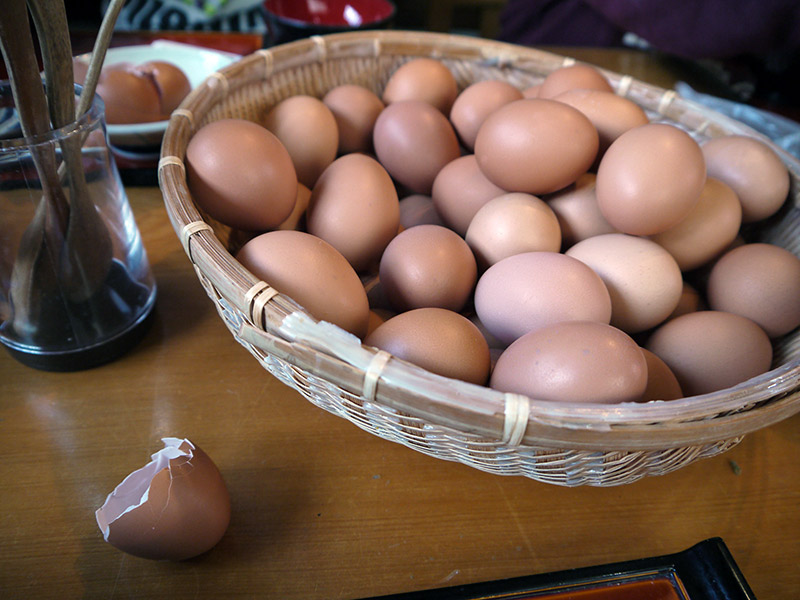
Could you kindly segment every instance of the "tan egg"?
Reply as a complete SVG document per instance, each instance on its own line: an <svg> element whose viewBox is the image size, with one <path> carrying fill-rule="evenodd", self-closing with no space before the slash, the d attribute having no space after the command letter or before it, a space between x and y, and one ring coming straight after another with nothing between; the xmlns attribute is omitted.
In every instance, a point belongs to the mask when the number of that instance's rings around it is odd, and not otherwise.
<svg viewBox="0 0 800 600"><path fill-rule="evenodd" d="M449 115L450 110L458 94L458 87L455 78L449 68L440 61L430 58L417 58L409 61L400 66L389 78L382 94L382 101L387 105L397 102L413 100L425 102L434 107L444 115Z"/></svg>
<svg viewBox="0 0 800 600"><path fill-rule="evenodd" d="M389 311L379 310L370 310L367 332L365 339L368 339L373 332L395 314Z"/></svg>
<svg viewBox="0 0 800 600"><path fill-rule="evenodd" d="M692 396L729 388L768 371L772 360L772 346L766 333L752 321L744 317L730 313L711 310L690 313L668 321L655 330L644 346L663 360L676 376L685 395Z"/></svg>
<svg viewBox="0 0 800 600"><path fill-rule="evenodd" d="M481 385L487 380L491 364L491 359L487 343L476 326L460 313L440 308L419 308L396 315L380 326L365 340L364 344L378 348L438 375Z"/></svg>
<svg viewBox="0 0 800 600"><path fill-rule="evenodd" d="M148 464L130 474L116 487L96 513L96 520L105 540L118 549L135 556L155 560L185 560L199 555L209 550L219 542L229 525L231 509L229 493L217 467L205 452L187 439L163 438L164 448L153 454Z"/></svg>
<svg viewBox="0 0 800 600"><path fill-rule="evenodd" d="M457 97L450 112L449 117L463 145L471 151L473 148L478 129L488 115L509 102L523 98L522 92L508 82L500 80L483 80L472 84L465 88Z"/></svg>
<svg viewBox="0 0 800 600"><path fill-rule="evenodd" d="M336 87L327 92L321 101L330 109L337 123L339 144L337 149L340 154L355 152L372 152L372 135L375 122L383 109L384 105L380 98L372 91L362 86L353 84L344 84Z"/></svg>
<svg viewBox="0 0 800 600"><path fill-rule="evenodd" d="M736 248L723 255L712 268L707 285L708 302L712 309L734 313L748 318L763 328L769 336L775 338L795 329L800 323L800 259L784 248L767 243L749 243Z"/></svg>
<svg viewBox="0 0 800 600"><path fill-rule="evenodd" d="M385 294L394 309L400 312L416 308L435 307L459 311L465 306L473 291L477 277L477 268L474 256L466 242L452 230L436 225L420 225L406 230L396 236L388 245L381 258L379 271L380 279Z"/></svg>
<svg viewBox="0 0 800 600"><path fill-rule="evenodd" d="M684 281L681 296L676 307L667 319L668 320L686 314L703 310L707 310L707 306L705 301L698 290L692 285Z"/></svg>
<svg viewBox="0 0 800 600"><path fill-rule="evenodd" d="M733 135L711 139L701 146L705 158L708 175L721 180L733 188L742 204L742 220L746 223L762 220L776 213L788 196L790 181L788 169L772 148L757 139L745 136Z"/></svg>
<svg viewBox="0 0 800 600"><path fill-rule="evenodd" d="M641 125L647 124L649 120L643 109L634 102L609 91L594 89L572 89L557 95L553 99L573 106L587 116L597 129L599 137L598 161L611 144L615 140L624 132Z"/></svg>
<svg viewBox="0 0 800 600"><path fill-rule="evenodd" d="M683 393L679 383L675 375L663 360L650 351L645 348L640 348L645 358L647 366L647 386L639 402L646 402L659 400L664 401L678 399L683 397Z"/></svg>
<svg viewBox="0 0 800 600"><path fill-rule="evenodd" d="M575 402L608 404L637 401L645 391L647 383L647 367L644 355L634 340L621 331L609 325L591 321L570 321L557 323L531 332L519 338L501 354L492 372L490 387L501 391L523 394L535 399L560 402Z"/></svg>
<svg viewBox="0 0 800 600"><path fill-rule="evenodd" d="M180 67L167 61L154 60L143 63L136 67L136 71L152 79L156 86L159 93L162 117L166 119L180 104L192 89L189 79Z"/></svg>
<svg viewBox="0 0 800 600"><path fill-rule="evenodd" d="M488 116L479 130L475 144L475 155L481 169L488 179L500 187L510 192L522 192L538 195L554 192L571 184L590 167L596 156L598 148L598 134L594 126L585 115L576 109L561 102L543 99L524 99L508 103Z"/></svg>
<svg viewBox="0 0 800 600"><path fill-rule="evenodd" d="M188 143L186 153L187 184L196 204L213 218L229 226L249 231L261 231L278 226L289 217L295 206L297 195L297 180L292 161L286 149L276 136L258 124L240 119L224 119L207 124L195 133Z"/></svg>
<svg viewBox="0 0 800 600"><path fill-rule="evenodd" d="M619 231L635 235L654 235L675 226L688 215L699 199L706 179L705 161L699 146L687 133L675 126L662 123L652 123L629 130L621 135L606 152L597 171L596 190L599 207L606 220Z"/></svg>
<svg viewBox="0 0 800 600"><path fill-rule="evenodd" d="M346 259L332 246L320 238L304 232L287 230L267 232L256 237L245 244L237 254L237 260L254 275L281 293L291 298L317 319L330 322L363 339L367 330L369 318L369 305L366 292L358 276Z"/></svg>
<svg viewBox="0 0 800 600"><path fill-rule="evenodd" d="M576 89L590 89L613 92L612 87L605 76L596 68L590 65L579 63L559 68L547 75L542 83L537 96L543 98L553 98L569 90Z"/></svg>
<svg viewBox="0 0 800 600"><path fill-rule="evenodd" d="M297 183L297 194L294 208L289 217L278 226L278 229L303 229L305 225L306 210L307 210L311 194L311 191L304 184Z"/></svg>
<svg viewBox="0 0 800 600"><path fill-rule="evenodd" d="M470 223L465 238L477 259L479 270L483 270L509 256L526 252L540 251L559 252L561 245L561 233L557 217L550 207L540 199L532 195L520 193L512 193L499 196L491 200L478 210Z"/></svg>
<svg viewBox="0 0 800 600"><path fill-rule="evenodd" d="M741 205L734 191L728 185L709 176L704 186L698 201L685 218L673 227L650 238L668 251L675 259L682 271L692 270L708 262L717 256L735 240L741 225Z"/></svg>
<svg viewBox="0 0 800 600"><path fill-rule="evenodd" d="M399 204L396 190L389 174L376 160L364 154L356 153L339 157L322 173L312 191L307 212L307 231L328 242L346 258L356 271L362 271L377 263L387 245L396 234L399 226Z"/></svg>
<svg viewBox="0 0 800 600"><path fill-rule="evenodd" d="M493 183L483 174L474 155L469 154L454 159L440 170L433 182L432 191L432 200L437 212L445 225L456 231L459 235L464 236L472 219L479 209L494 198L507 192Z"/></svg>
<svg viewBox="0 0 800 600"><path fill-rule="evenodd" d="M104 100L106 121L110 124L134 124L154 122L162 120L161 101L158 90L150 78L139 76L133 69L113 68L102 70L96 88L97 94Z"/></svg>
<svg viewBox="0 0 800 600"><path fill-rule="evenodd" d="M612 233L593 237L579 242L566 251L566 255L579 260L593 269L605 283L611 298L612 311L610 323L629 334L639 333L663 322L673 311L677 305L683 289L682 274L674 258L663 248L651 240L620 233Z"/></svg>
<svg viewBox="0 0 800 600"><path fill-rule="evenodd" d="M427 103L419 101L404 101L392 103L383 110L377 120L373 133L373 142L378 159L394 179L414 192L429 195L431 191L435 177L444 166L461 155L457 136L447 117Z"/></svg>
<svg viewBox="0 0 800 600"><path fill-rule="evenodd" d="M279 138L292 158L299 181L311 189L322 172L336 158L339 141L336 119L330 109L320 99L305 95L295 95L282 100L267 113L264 119L264 126Z"/></svg>
<svg viewBox="0 0 800 600"><path fill-rule="evenodd" d="M555 252L529 252L511 256L498 262L484 272L477 283L474 296L475 311L487 330L505 344L509 344L526 333L560 321L577 320L588 320L609 323L611 316L611 301L608 290L600 277L589 267L577 259Z"/></svg>
<svg viewBox="0 0 800 600"><path fill-rule="evenodd" d="M430 196L419 194L413 194L400 199L400 226L404 229L422 224L444 225Z"/></svg>
<svg viewBox="0 0 800 600"><path fill-rule="evenodd" d="M602 214L598 206L595 187L596 175L592 173L585 173L578 178L575 183L558 192L548 195L543 198L554 212L558 220L562 236L562 248L566 249L580 241L598 235L617 232L615 228L611 226Z"/></svg>

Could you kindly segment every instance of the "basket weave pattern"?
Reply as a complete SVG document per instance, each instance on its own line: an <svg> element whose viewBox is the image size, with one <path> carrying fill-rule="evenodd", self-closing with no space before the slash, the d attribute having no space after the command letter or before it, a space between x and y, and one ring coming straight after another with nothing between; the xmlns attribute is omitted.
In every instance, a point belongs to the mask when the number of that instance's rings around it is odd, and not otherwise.
<svg viewBox="0 0 800 600"><path fill-rule="evenodd" d="M800 333L796 331L775 342L774 370L730 389L676 401L612 406L549 403L443 378L370 348L332 325L317 322L298 305L246 271L232 256L244 240L239 233L210 219L196 208L187 187L183 160L190 137L206 123L228 117L260 121L271 107L290 95L307 94L319 97L336 85L355 82L379 93L394 70L403 62L421 56L435 57L450 68L461 88L482 79L503 79L521 88L540 82L549 72L575 61L545 52L491 41L441 34L383 31L340 34L313 38L257 52L207 78L173 114L162 145L159 179L169 217L203 286L235 339L270 373L316 405L376 435L441 459L457 461L494 474L523 476L552 484L610 486L670 472L699 459L718 455L739 443L745 434L800 412ZM677 97L675 93L604 70L615 91L642 106L654 120L664 119L685 129L698 140L738 133L759 136L740 123ZM800 257L800 163L778 149L791 174L791 198L779 215L745 234L753 239L781 245Z"/></svg>

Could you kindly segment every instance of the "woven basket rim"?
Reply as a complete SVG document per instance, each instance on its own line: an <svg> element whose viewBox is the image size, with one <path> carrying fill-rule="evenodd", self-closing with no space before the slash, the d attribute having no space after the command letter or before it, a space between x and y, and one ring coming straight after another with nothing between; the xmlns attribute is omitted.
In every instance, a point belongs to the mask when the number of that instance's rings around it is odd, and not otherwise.
<svg viewBox="0 0 800 600"><path fill-rule="evenodd" d="M171 221L198 273L211 281L222 297L248 318L254 289L264 285L232 257L194 206L187 185L182 159L193 129L217 102L243 85L266 79L284 71L353 55L378 57L391 53L426 56L448 60L479 60L502 69L553 69L576 61L546 51L477 38L456 35L388 30L341 33L314 37L258 51L210 76L188 96L171 118L165 134L159 166L159 181ZM727 390L665 402L616 404L562 403L525 398L527 406L520 443L593 449L654 449L709 442L739 436L789 417L800 410L800 357ZM497 390L440 377L397 359L388 360L377 375L368 372L379 352L331 332L329 324L319 323L284 295L274 294L264 306L264 326L246 322L238 324L238 333L249 343L267 343L296 364L323 378L338 368L348 372L336 385L363 396L365 378L370 379L370 395L366 399L456 430L508 441L509 421L520 400ZM800 162L753 129L667 90L600 68L618 93L635 93L653 103L649 108L706 136L741 134L760 138L775 149L789 169L792 181L790 209L800 208ZM427 395L424 409L416 405L413 396ZM327 364L321 375L310 367L317 362ZM404 385L412 398L395 398Z"/></svg>

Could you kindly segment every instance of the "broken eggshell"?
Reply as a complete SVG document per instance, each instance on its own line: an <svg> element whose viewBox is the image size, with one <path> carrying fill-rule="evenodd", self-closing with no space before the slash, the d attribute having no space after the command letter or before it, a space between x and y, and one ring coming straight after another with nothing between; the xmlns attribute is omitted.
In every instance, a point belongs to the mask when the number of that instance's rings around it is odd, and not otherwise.
<svg viewBox="0 0 800 600"><path fill-rule="evenodd" d="M228 526L230 518L230 498L220 472L207 454L187 439L163 438L165 447L151 456L151 462L126 477L107 498L103 506L96 511L96 519L105 540L118 549L139 557L157 560L184 560L201 554L212 548L222 537Z"/></svg>

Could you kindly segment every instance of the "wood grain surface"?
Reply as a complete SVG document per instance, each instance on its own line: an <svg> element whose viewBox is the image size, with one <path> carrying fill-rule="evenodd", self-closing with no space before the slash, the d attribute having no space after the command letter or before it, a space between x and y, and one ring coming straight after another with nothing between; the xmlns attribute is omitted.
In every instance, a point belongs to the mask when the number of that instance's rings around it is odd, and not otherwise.
<svg viewBox="0 0 800 600"><path fill-rule="evenodd" d="M158 284L157 318L143 342L121 360L83 373L49 373L32 370L0 353L0 595L4 598L211 598L351 599L531 574L676 552L714 535L724 539L758 599L792 598L800 593L800 415L746 437L740 445L720 457L703 460L672 474L614 488L563 488L516 477L501 477L429 457L371 435L315 407L270 376L230 335L201 287L167 219L158 188L127 189ZM144 465L165 436L188 437L210 454L226 480L232 499L232 522L221 542L207 554L184 562L154 562L126 555L104 542L93 515L108 493L130 472Z"/></svg>

